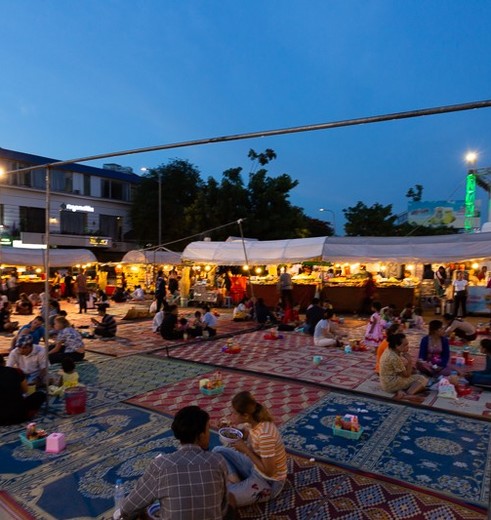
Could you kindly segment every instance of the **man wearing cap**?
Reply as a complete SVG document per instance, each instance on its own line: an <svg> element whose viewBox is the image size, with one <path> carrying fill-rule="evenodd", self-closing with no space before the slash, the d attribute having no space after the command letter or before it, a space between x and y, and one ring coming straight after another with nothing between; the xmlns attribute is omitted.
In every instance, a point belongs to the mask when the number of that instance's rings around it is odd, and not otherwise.
<svg viewBox="0 0 491 520"><path fill-rule="evenodd" d="M7 367L18 368L25 374L29 384L43 385L46 377L47 363L46 352L45 348L39 345L33 345L32 335L26 334L19 337L16 343L16 347L10 353L7 360Z"/></svg>
<svg viewBox="0 0 491 520"><path fill-rule="evenodd" d="M106 313L109 304L105 303L101 303L97 305L98 314L103 319L99 320L91 318L92 323L95 325L94 334L103 337L116 337L117 325L114 317Z"/></svg>

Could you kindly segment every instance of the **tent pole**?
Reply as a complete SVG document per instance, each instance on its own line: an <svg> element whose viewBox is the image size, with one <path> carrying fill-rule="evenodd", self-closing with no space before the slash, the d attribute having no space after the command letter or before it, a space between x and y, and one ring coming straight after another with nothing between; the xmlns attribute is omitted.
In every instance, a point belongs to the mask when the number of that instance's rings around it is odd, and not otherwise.
<svg viewBox="0 0 491 520"><path fill-rule="evenodd" d="M48 412L49 408L49 394L48 390L49 384L49 313L50 305L49 282L49 269L50 261L49 257L50 247L50 176L50 167L48 166L45 170L45 183L46 187L45 208L45 246L44 265L45 277L44 290L45 294L44 303L44 327L45 329L44 338L46 354L46 372L45 376L46 396L46 402L45 411Z"/></svg>
<svg viewBox="0 0 491 520"><path fill-rule="evenodd" d="M251 293L251 299L253 299L255 305L255 303L254 290L251 282L251 278L250 269L247 253L242 226L242 223L244 219L241 218L237 220L237 224L238 224L241 237L244 254L246 264L248 267L247 274L248 272L249 285ZM257 323L257 317L255 311L254 314L254 319Z"/></svg>

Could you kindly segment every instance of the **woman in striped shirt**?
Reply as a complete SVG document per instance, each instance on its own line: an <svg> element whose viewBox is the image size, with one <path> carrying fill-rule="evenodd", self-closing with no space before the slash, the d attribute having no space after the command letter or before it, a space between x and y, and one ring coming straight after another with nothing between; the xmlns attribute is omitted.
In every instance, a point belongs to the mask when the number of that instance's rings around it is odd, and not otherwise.
<svg viewBox="0 0 491 520"><path fill-rule="evenodd" d="M283 488L287 474L287 462L285 448L279 432L268 409L256 401L249 391L237 393L232 400L232 406L237 417L236 423L243 423L244 440L239 440L233 443L233 447L218 447L213 450L225 457L229 474L228 490L234 495L238 507L269 500L277 496Z"/></svg>

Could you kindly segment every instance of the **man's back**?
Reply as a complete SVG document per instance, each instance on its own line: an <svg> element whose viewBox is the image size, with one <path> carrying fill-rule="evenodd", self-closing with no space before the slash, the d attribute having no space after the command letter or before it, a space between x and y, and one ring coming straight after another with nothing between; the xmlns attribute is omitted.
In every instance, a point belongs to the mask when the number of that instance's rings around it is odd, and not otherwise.
<svg viewBox="0 0 491 520"><path fill-rule="evenodd" d="M154 459L137 485L126 499L122 508L123 519L126 511L135 511L145 506L156 496L159 500L161 505L160 518L167 520L221 520L226 512L227 504L227 470L224 460L220 455L205 451L196 445L184 445L175 453L160 455Z"/></svg>

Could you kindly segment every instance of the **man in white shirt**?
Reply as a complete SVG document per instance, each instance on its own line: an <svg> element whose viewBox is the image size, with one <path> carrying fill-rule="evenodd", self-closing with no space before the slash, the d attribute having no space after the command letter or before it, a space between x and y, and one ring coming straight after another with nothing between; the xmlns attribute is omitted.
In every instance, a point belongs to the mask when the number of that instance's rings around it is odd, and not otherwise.
<svg viewBox="0 0 491 520"><path fill-rule="evenodd" d="M466 311L467 291L468 281L465 279L463 271L457 271L456 278L453 282L454 315L454 316L466 317ZM461 308L461 314L458 313Z"/></svg>
<svg viewBox="0 0 491 520"><path fill-rule="evenodd" d="M43 385L45 381L47 366L46 349L39 345L33 345L33 337L27 334L19 337L17 341L16 346L10 353L7 360L7 367L18 368L25 374L29 384Z"/></svg>

